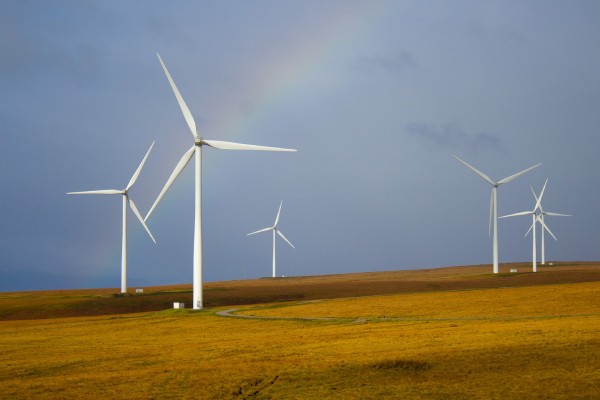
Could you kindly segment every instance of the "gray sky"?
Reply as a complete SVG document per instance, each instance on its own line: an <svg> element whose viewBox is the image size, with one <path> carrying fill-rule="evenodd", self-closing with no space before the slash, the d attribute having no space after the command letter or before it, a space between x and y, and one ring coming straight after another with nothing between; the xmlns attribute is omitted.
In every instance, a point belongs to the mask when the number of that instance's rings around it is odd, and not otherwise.
<svg viewBox="0 0 600 400"><path fill-rule="evenodd" d="M4 1L0 2L0 179L3 187L0 211L0 290L120 286L121 200L119 196L66 196L67 191L124 188L153 140L157 142L130 196L145 215L192 138L155 54L159 51L199 125L203 138L299 149L298 153L231 152L205 148L203 154L204 277L210 281L270 276L271 269L271 237L267 234L246 237L247 233L272 224L280 201L284 200L280 228L297 249L278 241L278 272L289 276L491 263L491 241L487 234L490 186L451 157L454 153L497 180L540 162L542 166L499 189L499 215L533 209L530 184L539 192L546 178L550 179L542 202L545 210L573 214L573 218L556 218L546 221L560 241L548 240L545 249L549 260L598 260L600 237L598 162L600 116L600 3L596 1L193 1ZM129 212L129 287L192 282L193 170L191 164L173 185L147 223L158 241L156 246ZM529 218L499 220L500 262L531 260L531 240L523 238Z"/></svg>

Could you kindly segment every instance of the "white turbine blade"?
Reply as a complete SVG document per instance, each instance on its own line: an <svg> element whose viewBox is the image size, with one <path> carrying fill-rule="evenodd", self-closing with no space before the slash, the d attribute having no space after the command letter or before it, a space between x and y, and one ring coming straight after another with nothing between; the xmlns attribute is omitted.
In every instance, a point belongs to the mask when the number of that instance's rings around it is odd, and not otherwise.
<svg viewBox="0 0 600 400"><path fill-rule="evenodd" d="M108 195L123 194L123 191L119 190L111 189L107 189L109 190L95 190L91 191L71 192L66 193L68 194L93 194Z"/></svg>
<svg viewBox="0 0 600 400"><path fill-rule="evenodd" d="M523 211L525 212L520 212L512 214L506 215L505 215L498 218L503 218L519 216L530 215L532 214L532 211Z"/></svg>
<svg viewBox="0 0 600 400"><path fill-rule="evenodd" d="M455 155L454 154L454 158L455 158L466 166L478 175L483 179L489 183L493 185L495 185L495 182L493 181L486 175L461 159Z"/></svg>
<svg viewBox="0 0 600 400"><path fill-rule="evenodd" d="M281 201L280 205L276 218L274 225L274 227L276 227L278 223L279 219L282 206L282 201Z"/></svg>
<svg viewBox="0 0 600 400"><path fill-rule="evenodd" d="M537 204L538 198L538 197L535 192L532 186L530 186L531 191L536 201ZM542 213L544 213L543 210L541 203L541 201L540 200L539 209Z"/></svg>
<svg viewBox="0 0 600 400"><path fill-rule="evenodd" d="M538 200L537 194L535 192L532 186L530 186L531 191L536 201Z"/></svg>
<svg viewBox="0 0 600 400"><path fill-rule="evenodd" d="M194 145L183 155L170 176L165 185L152 206L144 219L145 222L149 217L154 209L160 201L173 182L179 175L185 167L192 157L196 150L196 146Z"/></svg>
<svg viewBox="0 0 600 400"><path fill-rule="evenodd" d="M184 100L179 91L162 59L158 53L157 54L158 58L166 75L174 93L176 97L185 119L192 133L195 138L199 138L197 133L196 124L192 115Z"/></svg>
<svg viewBox="0 0 600 400"><path fill-rule="evenodd" d="M534 211L538 209L539 207L541 210L541 201L547 184L548 180L547 178L543 187L539 197L537 198L536 205L534 209Z"/></svg>
<svg viewBox="0 0 600 400"><path fill-rule="evenodd" d="M277 234L282 238L293 248L295 248L289 240L278 230L276 230Z"/></svg>
<svg viewBox="0 0 600 400"><path fill-rule="evenodd" d="M271 151L294 152L298 150L292 149L273 147L253 145L232 142L211 140L206 140L202 139L202 144L204 144L214 148L226 150L244 150L267 151Z"/></svg>
<svg viewBox="0 0 600 400"><path fill-rule="evenodd" d="M156 245L156 241L149 229L145 223L134 202L127 196L128 203L130 207L149 235L152 240Z"/></svg>
<svg viewBox="0 0 600 400"><path fill-rule="evenodd" d="M503 179L498 182L499 185L507 183L513 180L531 170L541 165L541 163L540 163L517 173Z"/></svg>
<svg viewBox="0 0 600 400"><path fill-rule="evenodd" d="M545 215L552 216L570 217L573 215L571 215L564 214L549 212L544 212Z"/></svg>
<svg viewBox="0 0 600 400"><path fill-rule="evenodd" d="M146 160L150 153L155 142L153 141L149 149L141 162L139 166L130 180L125 190L129 190L135 183L146 161Z"/></svg>
<svg viewBox="0 0 600 400"><path fill-rule="evenodd" d="M274 229L273 227L270 227L266 228L250 233L247 234L247 236L252 235L263 232L269 231Z"/></svg>
<svg viewBox="0 0 600 400"><path fill-rule="evenodd" d="M540 219L539 221L543 228L544 229L557 241L557 238L555 236L544 222Z"/></svg>
<svg viewBox="0 0 600 400"><path fill-rule="evenodd" d="M526 237L532 230L534 226L534 224L531 224L528 230L525 234L524 237Z"/></svg>

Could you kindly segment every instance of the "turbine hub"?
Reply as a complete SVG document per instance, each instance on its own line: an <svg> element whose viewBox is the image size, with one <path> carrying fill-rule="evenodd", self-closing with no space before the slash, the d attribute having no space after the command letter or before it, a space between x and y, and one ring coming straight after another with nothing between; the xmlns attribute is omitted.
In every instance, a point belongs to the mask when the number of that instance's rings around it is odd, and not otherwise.
<svg viewBox="0 0 600 400"><path fill-rule="evenodd" d="M195 138L194 140L195 146L202 146L202 138Z"/></svg>

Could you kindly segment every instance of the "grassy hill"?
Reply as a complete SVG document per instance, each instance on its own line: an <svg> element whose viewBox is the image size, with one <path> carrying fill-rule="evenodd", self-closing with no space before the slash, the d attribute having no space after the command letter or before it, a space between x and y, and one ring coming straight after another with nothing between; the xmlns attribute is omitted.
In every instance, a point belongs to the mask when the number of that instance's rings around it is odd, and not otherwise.
<svg viewBox="0 0 600 400"><path fill-rule="evenodd" d="M206 283L204 289L204 302L206 307L215 307L299 300L310 300L386 294L527 286L600 281L600 263L575 262L571 263L556 263L552 266L540 266L537 273L531 273L531 265L526 263L501 265L499 275L491 274L491 265L453 267L426 269L315 276L259 279ZM93 289L0 293L0 320L53 318L136 313L171 309L173 302L181 302L192 305L192 285L178 285L144 288L144 293L136 294L132 288L127 294L121 294L118 289ZM517 269L518 273L510 273L510 269Z"/></svg>
<svg viewBox="0 0 600 400"><path fill-rule="evenodd" d="M117 289L8 293L0 295L0 398L13 399L358 399L415 399L514 398L591 399L600 396L600 263L567 263L548 267L533 275L526 265L503 265L500 275L492 275L490 266L457 267L422 270L210 283L205 293L210 309L199 311L171 309L173 301L191 301L190 286L146 288L144 294L116 295ZM236 314L254 316L258 318L225 318L215 313L237 307ZM509 273L509 268L517 268L519 273Z"/></svg>

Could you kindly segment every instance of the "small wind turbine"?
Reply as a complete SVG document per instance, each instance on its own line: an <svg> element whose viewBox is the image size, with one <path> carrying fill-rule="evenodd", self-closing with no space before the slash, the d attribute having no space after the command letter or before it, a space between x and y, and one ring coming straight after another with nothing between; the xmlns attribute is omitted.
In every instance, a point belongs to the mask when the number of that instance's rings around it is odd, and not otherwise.
<svg viewBox="0 0 600 400"><path fill-rule="evenodd" d="M570 215L544 211L540 201L539 210L541 211L537 217L538 222L542 225L541 234L541 261L542 265L545 265L545 231L548 231L553 238L557 241L557 237L553 234L545 223L545 216L554 216L569 217L573 215ZM537 202L537 196L535 192L531 186L531 190ZM526 233L526 236L531 229Z"/></svg>
<svg viewBox="0 0 600 400"><path fill-rule="evenodd" d="M206 146L226 150L252 150L275 151L297 151L294 149L290 149L243 144L223 141L207 140L199 136L193 116L176 86L171 76L159 54L157 53L158 58L166 75L172 89L185 119L194 139L194 145L184 153L146 216L144 220L147 220L164 195L194 155L195 155L195 200L193 274L193 309L203 309L202 283L202 243L201 220L201 153L202 146Z"/></svg>
<svg viewBox="0 0 600 400"><path fill-rule="evenodd" d="M272 277L275 278L276 276L276 234L286 241L292 248L295 248L289 240L285 237L281 231L277 229L277 226L279 221L282 205L282 200L273 226L269 227L247 234L247 236L267 231L272 230L273 238L273 250L272 273Z"/></svg>
<svg viewBox="0 0 600 400"><path fill-rule="evenodd" d="M504 218L517 216L532 215L532 223L530 229L532 232L532 262L533 272L537 272L537 256L536 229L535 225L538 220L537 210L540 208L540 204L544 193L547 182L547 179L542 190L539 197L536 196L536 201L534 209L530 211L525 211L503 216L499 218ZM540 219L540 223L542 224L542 231L545 227L551 233L550 231ZM530 232L528 231L525 236Z"/></svg>
<svg viewBox="0 0 600 400"><path fill-rule="evenodd" d="M522 171L496 182L492 180L486 175L461 159L454 155L455 158L478 175L483 179L492 185L492 189L490 203L490 216L488 234L490 234L493 219L493 273L498 274L498 245L497 216L497 188L501 185L509 182L542 164L535 165Z"/></svg>
<svg viewBox="0 0 600 400"><path fill-rule="evenodd" d="M121 293L127 293L127 240L126 234L127 228L127 204L129 206L143 226L153 241L156 242L135 204L129 197L128 192L135 183L139 175L154 144L153 142L142 161L130 180L125 189L121 190L112 189L77 192L69 192L66 194L89 194L112 195L122 195L122 221L122 248L121 271Z"/></svg>

